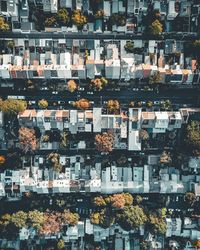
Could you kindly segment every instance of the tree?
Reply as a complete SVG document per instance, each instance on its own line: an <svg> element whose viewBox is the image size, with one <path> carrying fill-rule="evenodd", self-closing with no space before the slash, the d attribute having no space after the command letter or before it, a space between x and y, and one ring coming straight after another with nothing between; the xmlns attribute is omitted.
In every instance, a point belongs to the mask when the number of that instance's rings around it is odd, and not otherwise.
<svg viewBox="0 0 200 250"><path fill-rule="evenodd" d="M187 204L189 204L191 206L195 203L196 199L196 198L195 194L191 192L187 192L184 197L185 200Z"/></svg>
<svg viewBox="0 0 200 250"><path fill-rule="evenodd" d="M150 108L153 106L153 102L152 101L148 101L147 103L147 107Z"/></svg>
<svg viewBox="0 0 200 250"><path fill-rule="evenodd" d="M74 10L72 16L72 22L76 25L80 27L87 23L87 19L86 16L84 16L80 10Z"/></svg>
<svg viewBox="0 0 200 250"><path fill-rule="evenodd" d="M81 99L80 100L75 102L74 105L75 106L80 109L85 109L83 110L91 108L90 107L90 102L86 99L83 98Z"/></svg>
<svg viewBox="0 0 200 250"><path fill-rule="evenodd" d="M125 199L123 194L116 194L112 195L111 199L111 203L112 207L119 209L123 209L125 205Z"/></svg>
<svg viewBox="0 0 200 250"><path fill-rule="evenodd" d="M37 141L35 133L35 130L34 129L30 129L26 127L21 127L19 130L19 141L21 149L25 152L32 151L32 150L36 150L37 148Z"/></svg>
<svg viewBox="0 0 200 250"><path fill-rule="evenodd" d="M48 101L44 99L42 99L38 101L38 105L40 108L44 108L44 109L48 107Z"/></svg>
<svg viewBox="0 0 200 250"><path fill-rule="evenodd" d="M125 45L124 46L124 50L125 48L126 52L130 53L134 53L134 42L132 41L127 41Z"/></svg>
<svg viewBox="0 0 200 250"><path fill-rule="evenodd" d="M56 17L54 16L50 16L52 17L46 18L45 22L45 26L48 27L54 27L56 24Z"/></svg>
<svg viewBox="0 0 200 250"><path fill-rule="evenodd" d="M22 100L8 99L4 100L0 99L0 111L1 111L7 114L16 114L20 112L23 112L27 107L27 102Z"/></svg>
<svg viewBox="0 0 200 250"><path fill-rule="evenodd" d="M101 210L99 214L99 225L104 228L107 228L114 224L115 220L115 219L110 210L106 208L105 208Z"/></svg>
<svg viewBox="0 0 200 250"><path fill-rule="evenodd" d="M139 136L141 140L145 141L149 139L149 135L147 131L143 129L142 128L139 132Z"/></svg>
<svg viewBox="0 0 200 250"><path fill-rule="evenodd" d="M65 25L69 23L70 19L68 11L64 8L62 8L58 10L57 15L57 19L58 23L62 24L60 25Z"/></svg>
<svg viewBox="0 0 200 250"><path fill-rule="evenodd" d="M47 135L43 135L42 137L42 141L45 142L49 142L50 137L48 136L50 135L45 134Z"/></svg>
<svg viewBox="0 0 200 250"><path fill-rule="evenodd" d="M125 206L129 206L133 204L133 196L129 193L123 193L123 196L125 200Z"/></svg>
<svg viewBox="0 0 200 250"><path fill-rule="evenodd" d="M107 85L108 81L106 78L102 77L101 78L97 78L90 81L92 82L90 83L93 88L97 90L100 90Z"/></svg>
<svg viewBox="0 0 200 250"><path fill-rule="evenodd" d="M63 239L59 239L59 241L57 243L57 248L60 249L64 249L65 247L65 243Z"/></svg>
<svg viewBox="0 0 200 250"><path fill-rule="evenodd" d="M117 215L118 222L121 226L127 230L129 230L133 229L138 228L142 225L144 225L147 220L147 217L144 212L142 208L137 205L136 206L132 206L126 207L119 213Z"/></svg>
<svg viewBox="0 0 200 250"><path fill-rule="evenodd" d="M136 195L135 200L138 205L143 201L143 199L140 195Z"/></svg>
<svg viewBox="0 0 200 250"><path fill-rule="evenodd" d="M10 28L8 23L6 22L4 17L0 16L0 31L4 31L2 32L6 31L10 30L8 29Z"/></svg>
<svg viewBox="0 0 200 250"><path fill-rule="evenodd" d="M45 221L40 230L39 231L40 234L43 235L49 235L53 234L54 235L60 232L61 228L61 223L59 219L60 217L60 213L54 212L50 212L46 211L44 215Z"/></svg>
<svg viewBox="0 0 200 250"><path fill-rule="evenodd" d="M193 246L198 249L200 249L200 240L199 240L195 241L195 242Z"/></svg>
<svg viewBox="0 0 200 250"><path fill-rule="evenodd" d="M60 154L56 153L53 153L53 152L49 154L47 158L50 162L54 170L55 171L59 173L60 172L61 172L63 167L60 163Z"/></svg>
<svg viewBox="0 0 200 250"><path fill-rule="evenodd" d="M166 109L170 109L172 106L172 104L170 100L167 100L161 103L161 108Z"/></svg>
<svg viewBox="0 0 200 250"><path fill-rule="evenodd" d="M29 224L37 230L40 230L42 227L45 221L44 213L37 210L32 210L34 211L29 211L28 214L28 216L27 216Z"/></svg>
<svg viewBox="0 0 200 250"><path fill-rule="evenodd" d="M97 19L104 17L105 13L104 14L104 10L101 9L97 11L94 16L95 16L96 20Z"/></svg>
<svg viewBox="0 0 200 250"><path fill-rule="evenodd" d="M162 78L159 72L157 70L157 72L150 76L149 80L149 84L153 84L151 85L155 84L154 85L158 84L162 82Z"/></svg>
<svg viewBox="0 0 200 250"><path fill-rule="evenodd" d="M79 220L80 217L79 216L77 213L72 213L68 210L64 210L64 212L62 214L61 219L62 217L62 222L65 224L71 225L73 226L77 224Z"/></svg>
<svg viewBox="0 0 200 250"><path fill-rule="evenodd" d="M94 198L93 203L97 206L106 206L106 204L105 200L102 196L98 196Z"/></svg>
<svg viewBox="0 0 200 250"><path fill-rule="evenodd" d="M170 154L165 151L164 150L160 157L160 163L163 164L169 164L173 161L172 160L170 156Z"/></svg>
<svg viewBox="0 0 200 250"><path fill-rule="evenodd" d="M111 21L112 25L123 26L127 25L126 24L126 17L122 14L116 14L118 13L114 14L111 16Z"/></svg>
<svg viewBox="0 0 200 250"><path fill-rule="evenodd" d="M156 19L150 26L150 33L154 35L160 35L161 34L163 30L163 26L160 22L160 21Z"/></svg>
<svg viewBox="0 0 200 250"><path fill-rule="evenodd" d="M110 132L105 132L101 134L97 134L95 137L95 142L97 150L101 152L111 152L113 148L114 138L113 134Z"/></svg>
<svg viewBox="0 0 200 250"><path fill-rule="evenodd" d="M98 212L93 212L92 214L91 212L90 218L90 222L93 224L99 225L100 223L100 213Z"/></svg>
<svg viewBox="0 0 200 250"><path fill-rule="evenodd" d="M193 121L187 126L186 133L186 141L189 146L194 150L196 150L200 151L200 122L198 121Z"/></svg>
<svg viewBox="0 0 200 250"><path fill-rule="evenodd" d="M73 92L77 89L77 85L75 81L73 80L69 80L67 84L67 86L68 90L72 93Z"/></svg>
<svg viewBox="0 0 200 250"><path fill-rule="evenodd" d="M109 100L107 104L107 110L108 108L109 112L114 113L119 112L120 106L119 102L116 100Z"/></svg>
<svg viewBox="0 0 200 250"><path fill-rule="evenodd" d="M3 164L4 164L5 160L6 160L4 156L2 155L0 155L0 165Z"/></svg>
<svg viewBox="0 0 200 250"><path fill-rule="evenodd" d="M14 48L15 44L14 40L10 40L8 41L7 42L7 47L12 48Z"/></svg>
<svg viewBox="0 0 200 250"><path fill-rule="evenodd" d="M149 218L148 219L148 224L149 222L151 229L155 232L153 233L165 234L167 229L166 223L164 219L157 216L155 215L157 214L150 214Z"/></svg>
<svg viewBox="0 0 200 250"><path fill-rule="evenodd" d="M24 227L26 227L27 223L27 213L23 212L24 211L19 211L17 212L13 214L12 213L11 219L12 223L18 228L20 229Z"/></svg>

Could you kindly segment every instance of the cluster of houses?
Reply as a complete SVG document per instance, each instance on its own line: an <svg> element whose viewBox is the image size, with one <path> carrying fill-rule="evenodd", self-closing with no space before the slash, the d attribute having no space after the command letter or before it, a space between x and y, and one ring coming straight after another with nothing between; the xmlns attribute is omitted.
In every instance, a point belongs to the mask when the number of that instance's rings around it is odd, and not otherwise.
<svg viewBox="0 0 200 250"><path fill-rule="evenodd" d="M200 10L198 1L191 1L183 0L179 1L171 0L139 0L125 0L127 1L119 0L104 0L95 2L95 6L104 11L104 18L96 19L92 22L88 22L88 32L109 32L113 31L129 33L132 32L143 32L144 28L143 19L147 14L149 9L149 4L151 4L153 8L160 11L161 16L161 20L165 22L166 32L173 31L173 21L178 16L182 23L181 22L183 31L198 31L199 17ZM67 8L70 12L74 10L80 10L89 16L95 14L93 6L94 6L94 2L89 0L30 0L32 1L24 0L1 0L0 9L0 13L9 19L11 17L12 27L13 31L35 30L34 18L31 23L29 19L33 7L36 8L40 8L44 14L54 14L58 12L59 8ZM118 26L114 24L109 28L103 24L114 14L118 14L122 15L126 18L126 22L124 26ZM78 32L76 25L74 25L66 29L66 31Z"/></svg>
<svg viewBox="0 0 200 250"><path fill-rule="evenodd" d="M63 167L63 171L59 173L50 168L49 167L46 156L37 154L31 159L31 163L24 158L23 161L23 169L17 170L6 170L0 174L0 194L1 198L6 196L11 199L20 198L26 193L32 192L37 194L70 193L78 192L83 193L94 193L98 192L107 194L125 192L140 194L158 193L165 194L183 194L186 192L194 192L196 196L200 196L200 178L199 171L200 165L197 166L198 172L194 173L188 164L188 170L191 174L186 174L181 170L171 167L160 168L159 159L160 155L148 155L148 164L137 164L135 167L131 156L129 157L127 162L119 166L114 160L108 166L104 166L100 159L95 162L87 163L89 159L91 159L89 155L85 156L79 154L75 154L70 156L60 154L59 162ZM158 175L154 173L158 171Z"/></svg>
<svg viewBox="0 0 200 250"><path fill-rule="evenodd" d="M126 81L133 79L147 79L158 72L160 77L159 82L174 84L199 84L199 74L196 68L197 61L189 57L184 56L183 42L174 40L167 40L164 42L153 40L146 41L140 40L133 40L134 46L136 50L134 53L125 51L127 40L113 41L62 39L53 40L51 39L13 39L14 48L1 49L0 60L0 77L4 79L78 79L83 80L103 76L109 79L120 79ZM8 38L6 41L9 42Z"/></svg>
<svg viewBox="0 0 200 250"><path fill-rule="evenodd" d="M128 112L123 111L119 114L105 114L102 112L102 108L94 108L93 109L82 111L84 110L40 110L28 109L23 112L19 113L18 117L19 125L27 127L38 127L43 136L46 131L65 131L73 135L82 133L91 134L112 131L114 132L115 139L113 147L116 149L127 149L130 151L141 151L141 139L139 136L140 129L145 129L151 134L165 133L167 131L173 131L181 128L182 124L187 123L189 116L189 111L186 109L181 109L178 111L144 111L140 108L129 108ZM40 142L40 149L53 149L53 142ZM86 143L83 139L79 141L79 149L86 149Z"/></svg>

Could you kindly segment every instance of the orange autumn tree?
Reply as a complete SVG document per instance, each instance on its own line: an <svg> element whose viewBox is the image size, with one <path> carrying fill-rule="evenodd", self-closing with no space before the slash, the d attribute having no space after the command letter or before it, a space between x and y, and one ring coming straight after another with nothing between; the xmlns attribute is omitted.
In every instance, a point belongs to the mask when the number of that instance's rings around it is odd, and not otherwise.
<svg viewBox="0 0 200 250"><path fill-rule="evenodd" d="M100 78L92 79L90 84L94 89L98 90L102 90L102 88L106 86L108 82L108 80L106 78L102 77Z"/></svg>
<svg viewBox="0 0 200 250"><path fill-rule="evenodd" d="M126 202L123 194L113 194L111 198L111 203L114 208L123 209L125 205Z"/></svg>
<svg viewBox="0 0 200 250"><path fill-rule="evenodd" d="M103 197L102 196L98 196L94 198L93 203L97 206L105 206L106 204L106 203Z"/></svg>
<svg viewBox="0 0 200 250"><path fill-rule="evenodd" d="M110 113L115 113L119 112L120 106L119 102L116 100L109 100L107 104L107 108Z"/></svg>
<svg viewBox="0 0 200 250"><path fill-rule="evenodd" d="M21 149L25 152L32 151L32 150L36 150L37 148L37 139L35 134L35 130L34 129L30 129L26 127L21 127L19 130L19 141Z"/></svg>
<svg viewBox="0 0 200 250"><path fill-rule="evenodd" d="M0 155L0 164L3 164L5 161L6 160L4 156L2 155Z"/></svg>
<svg viewBox="0 0 200 250"><path fill-rule="evenodd" d="M69 80L67 83L67 87L68 89L71 93L75 91L77 89L77 85L75 81L73 80Z"/></svg>
<svg viewBox="0 0 200 250"><path fill-rule="evenodd" d="M61 228L60 217L60 213L56 212L45 212L44 217L44 223L40 229L39 232L41 235L45 235L58 234L56 233L60 232Z"/></svg>
<svg viewBox="0 0 200 250"><path fill-rule="evenodd" d="M90 102L86 99L83 98L81 99L80 100L75 102L74 105L74 106L78 108L82 109L86 110L84 109L89 109L90 107Z"/></svg>
<svg viewBox="0 0 200 250"><path fill-rule="evenodd" d="M87 23L87 17L83 15L83 13L79 10L74 10L72 16L72 22L76 25L80 27Z"/></svg>
<svg viewBox="0 0 200 250"><path fill-rule="evenodd" d="M113 149L114 140L114 136L113 133L109 132L105 132L101 134L97 134L95 137L95 142L97 150L101 152L111 152Z"/></svg>

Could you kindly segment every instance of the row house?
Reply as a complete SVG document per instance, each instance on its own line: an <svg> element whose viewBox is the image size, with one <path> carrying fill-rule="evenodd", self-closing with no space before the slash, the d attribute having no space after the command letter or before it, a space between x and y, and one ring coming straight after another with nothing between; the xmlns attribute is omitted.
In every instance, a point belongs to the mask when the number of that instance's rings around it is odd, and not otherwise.
<svg viewBox="0 0 200 250"><path fill-rule="evenodd" d="M139 131L142 129L146 129L150 133L164 133L168 130L169 131L176 129L180 129L183 123L188 120L188 113L185 114L184 110L178 111L162 111L142 112L141 108L130 108L128 114L122 111L120 114L102 114L102 108L94 108L91 110L87 110L83 111L79 110L26 110L18 114L19 126L38 127L43 135L46 131L53 130L59 130L61 131L66 130L73 134L77 134L78 132L97 133L105 132L111 130L115 132L115 134L119 136L120 140L125 140L128 146L128 150L133 151L141 151L141 143L139 137Z"/></svg>

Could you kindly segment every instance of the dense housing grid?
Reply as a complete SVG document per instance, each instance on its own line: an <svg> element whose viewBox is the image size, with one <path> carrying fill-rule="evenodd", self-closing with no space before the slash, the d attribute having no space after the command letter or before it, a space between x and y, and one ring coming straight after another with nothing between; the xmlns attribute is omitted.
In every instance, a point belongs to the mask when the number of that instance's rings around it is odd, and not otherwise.
<svg viewBox="0 0 200 250"><path fill-rule="evenodd" d="M200 74L200 0L0 0L0 249L29 250L153 250L200 250Z"/></svg>

